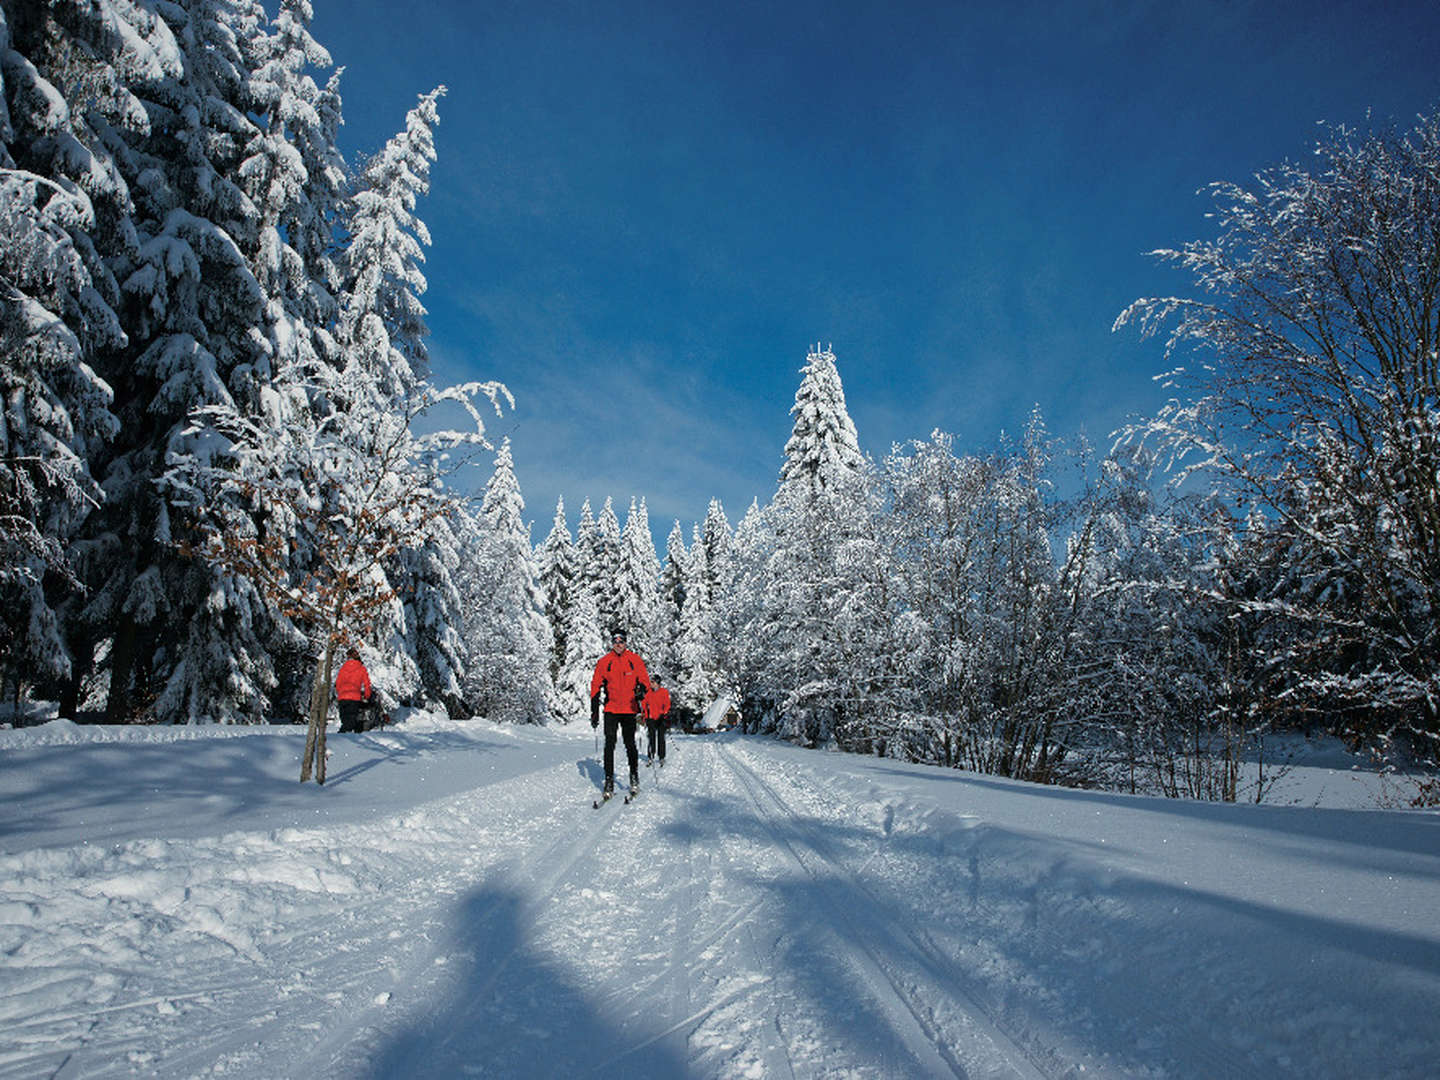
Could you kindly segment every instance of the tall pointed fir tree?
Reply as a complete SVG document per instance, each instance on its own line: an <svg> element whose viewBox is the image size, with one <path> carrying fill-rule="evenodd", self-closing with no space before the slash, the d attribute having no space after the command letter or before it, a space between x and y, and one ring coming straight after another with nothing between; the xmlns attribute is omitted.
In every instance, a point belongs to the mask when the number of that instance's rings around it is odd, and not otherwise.
<svg viewBox="0 0 1440 1080"><path fill-rule="evenodd" d="M466 632L470 651L466 684L467 698L477 713L495 721L538 724L547 722L556 710L554 687L548 666L552 640L539 589L528 526L522 518L524 506L507 438L497 454L494 473L488 483L480 512L481 544L477 553L484 589Z"/></svg>
<svg viewBox="0 0 1440 1080"><path fill-rule="evenodd" d="M753 499L735 530L730 551L719 576L717 598L711 612L711 644L722 693L734 698L747 731L773 731L776 715L768 697L767 645L762 633L768 593L767 564L775 543L772 516Z"/></svg>
<svg viewBox="0 0 1440 1080"><path fill-rule="evenodd" d="M90 465L106 493L101 512L91 515L70 547L89 595L65 606L65 633L76 664L60 696L62 712L74 713L81 681L103 641L109 673L108 716L118 721L143 710L172 719L205 719L227 710L254 714L273 678L263 652L253 647L260 608L245 586L179 564L170 548L171 521L152 484L191 407L225 400L228 359L254 343L246 336L258 293L226 227L246 216L212 162L228 168L223 137L197 131L242 85L227 76L224 34L212 34L211 9L165 8L176 29L139 5L50 5L27 14L27 52L41 69L53 69L64 98L85 103L67 126L63 159L84 169L80 187L98 211L82 247L93 258L92 285L121 317L125 336L119 348L91 351L91 363L114 389L120 436ZM193 58L187 50L196 24L216 48ZM61 145L38 132L27 140L27 153L49 154Z"/></svg>
<svg viewBox="0 0 1440 1080"><path fill-rule="evenodd" d="M607 637L616 630L627 631L631 629L622 622L624 597L621 580L623 557L622 531L611 499L608 495L596 522L594 546L594 562L590 570L594 593L604 631Z"/></svg>
<svg viewBox="0 0 1440 1080"><path fill-rule="evenodd" d="M683 589L685 601L679 612L676 669L678 707L694 715L702 715L719 693L721 684L717 676L714 648L715 622L709 582L709 560L701 529L697 526L683 565Z"/></svg>
<svg viewBox="0 0 1440 1080"><path fill-rule="evenodd" d="M429 191L429 167L436 157L433 129L439 121L437 103L445 87L426 93L407 114L405 129L390 139L366 165L348 201L346 225L350 241L345 253L345 283L335 335L340 365L362 365L382 398L408 403L424 392L429 368L424 307L419 298L428 286L421 267L430 233L416 212L417 200ZM387 655L396 658L394 691L403 698L439 700L452 709L459 705L458 686L463 679L463 659L452 643L453 628L460 623L459 597L451 577L458 555L443 549L454 536L447 527L437 527L431 542L395 554L384 569L405 599L403 624L388 628Z"/></svg>
<svg viewBox="0 0 1440 1080"><path fill-rule="evenodd" d="M97 203L124 198L114 174L76 134L77 123L61 92L18 48L26 44L13 38L5 5L0 3L0 396L0 606L0 654L7 658L0 679L11 678L18 697L21 680L70 678L73 666L45 580L62 583L64 596L75 596L79 583L66 552L100 495L89 465L99 446L116 433L112 391L86 359L119 348L125 339L111 301L95 284L114 285L88 238L97 225Z"/></svg>
<svg viewBox="0 0 1440 1080"><path fill-rule="evenodd" d="M551 531L536 553L538 580L547 620L552 630L552 644L550 667L552 676L558 683L566 656L567 630L574 593L577 587L575 579L575 548L566 521L563 496L558 499Z"/></svg>
<svg viewBox="0 0 1440 1080"><path fill-rule="evenodd" d="M589 717L589 688L594 667L607 648L602 631L599 611L589 584L578 578L571 599L565 630L566 651L556 683L558 714L565 723Z"/></svg>
<svg viewBox="0 0 1440 1080"><path fill-rule="evenodd" d="M701 530L702 539L706 549L707 576L706 581L709 602L713 605L717 599L718 583L724 572L725 562L729 555L732 538L732 533L722 503L717 499L711 499Z"/></svg>
<svg viewBox="0 0 1440 1080"><path fill-rule="evenodd" d="M160 83L147 93L152 129L133 145L139 252L122 269L134 360L118 375L127 409L120 452L107 469L107 490L112 496L105 520L129 563L119 575L97 567L112 583L134 579L120 608L111 660L111 714L154 689L153 715L174 721L259 719L279 681L274 652L300 645L286 619L276 619L252 584L217 567L176 559L171 542L186 542L189 520L158 496L152 481L170 455L191 453L206 435L187 432L189 416L200 407L231 407L237 375L265 362L265 349L255 330L263 319L264 296L245 253L255 251L254 206L237 184L241 141L256 137L242 48L256 40L259 13L240 5L198 4L171 10L186 60L182 79ZM139 533L153 521L156 536Z"/></svg>
<svg viewBox="0 0 1440 1080"><path fill-rule="evenodd" d="M828 742L853 715L859 694L851 664L876 643L854 639L863 625L868 633L873 620L864 607L875 600L869 585L876 567L865 567L864 558L875 556L866 486L866 465L847 407L833 352L815 347L808 356L792 411L794 426L786 445L778 492L770 510L776 542L766 569L767 589L759 632L766 648L764 685L781 733L811 744Z"/></svg>
<svg viewBox="0 0 1440 1080"><path fill-rule="evenodd" d="M601 577L603 572L597 524L588 498L583 500L575 537L575 577L577 588L582 584L589 589L593 598L598 597Z"/></svg>
<svg viewBox="0 0 1440 1080"><path fill-rule="evenodd" d="M675 520L667 539L666 554L660 574L655 624L656 645L651 659L647 659L647 664L674 679L678 679L680 667L678 658L679 622L685 599L684 578L686 561L688 557L680 522Z"/></svg>
<svg viewBox="0 0 1440 1080"><path fill-rule="evenodd" d="M618 578L619 594L618 622L629 630L632 645L649 663L653 663L655 651L660 644L657 634L659 564L648 522L648 514L643 497L638 503L632 498L621 540L621 560Z"/></svg>

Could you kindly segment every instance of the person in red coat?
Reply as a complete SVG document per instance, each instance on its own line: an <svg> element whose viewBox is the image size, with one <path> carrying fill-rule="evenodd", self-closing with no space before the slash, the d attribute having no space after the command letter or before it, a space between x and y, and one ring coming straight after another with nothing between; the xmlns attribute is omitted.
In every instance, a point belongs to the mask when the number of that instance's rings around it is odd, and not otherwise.
<svg viewBox="0 0 1440 1080"><path fill-rule="evenodd" d="M335 689L341 723L340 733L364 731L360 715L364 707L370 700L373 692L368 672L360 659L358 651L354 647L347 649L346 658L337 675Z"/></svg>
<svg viewBox="0 0 1440 1080"><path fill-rule="evenodd" d="M590 688L592 728L599 726L602 689L604 694L605 739L604 760L604 797L610 797L614 790L614 757L617 731L623 734L629 768L631 793L639 791L638 754L635 738L636 719L642 711L642 702L651 684L643 660L635 653L627 649L624 634L617 631L613 636L611 649L596 664Z"/></svg>
<svg viewBox="0 0 1440 1080"><path fill-rule="evenodd" d="M660 766L664 765L666 754L666 732L669 722L669 713L671 706L671 698L668 690L663 686L661 678L657 675L653 679L652 691L645 695L643 703L643 713L647 728L647 757L651 763L657 761Z"/></svg>

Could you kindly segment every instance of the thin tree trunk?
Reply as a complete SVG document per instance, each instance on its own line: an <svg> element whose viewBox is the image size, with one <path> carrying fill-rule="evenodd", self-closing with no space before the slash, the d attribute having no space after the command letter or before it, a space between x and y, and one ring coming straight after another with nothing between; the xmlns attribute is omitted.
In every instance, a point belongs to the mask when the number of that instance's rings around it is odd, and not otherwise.
<svg viewBox="0 0 1440 1080"><path fill-rule="evenodd" d="M327 636L327 643L321 657L317 659L317 666L311 694L306 741L302 762L300 782L307 782L314 771L317 783L323 785L325 778L325 751L327 718L330 693L331 670L335 645Z"/></svg>

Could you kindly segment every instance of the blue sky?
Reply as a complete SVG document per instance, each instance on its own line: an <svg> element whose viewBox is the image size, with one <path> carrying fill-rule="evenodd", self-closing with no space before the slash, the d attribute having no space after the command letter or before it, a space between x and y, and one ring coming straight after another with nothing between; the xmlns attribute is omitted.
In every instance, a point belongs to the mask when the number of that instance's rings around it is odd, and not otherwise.
<svg viewBox="0 0 1440 1080"><path fill-rule="evenodd" d="M1144 253L1209 234L1200 187L1309 155L1322 120L1363 126L1368 115L1405 126L1440 104L1440 6L1435 3L1191 2L1078 3L729 0L712 4L625 0L436 0L404 14L389 0L315 0L314 32L344 73L345 151L373 152L398 128L419 94L445 84L431 195L420 208L435 240L428 253L431 350L438 382L497 377L512 389L518 404L490 433L509 437L536 542L548 532L557 495L564 495L572 528L582 500L613 496L622 518L631 496L645 496L658 543L678 517L687 530L719 496L733 525L753 499L773 494L800 370L811 342L832 344L863 449L874 456L938 428L955 434L959 450L985 451L1038 405L1055 435L1105 438L1128 417L1159 406L1160 345L1110 328L1129 301L1186 285Z"/></svg>

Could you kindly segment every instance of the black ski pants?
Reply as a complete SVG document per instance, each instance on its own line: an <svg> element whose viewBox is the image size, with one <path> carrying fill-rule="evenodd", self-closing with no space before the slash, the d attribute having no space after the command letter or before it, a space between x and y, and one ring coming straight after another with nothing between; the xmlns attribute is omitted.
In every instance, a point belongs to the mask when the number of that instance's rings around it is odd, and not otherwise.
<svg viewBox="0 0 1440 1080"><path fill-rule="evenodd" d="M666 754L666 732L669 722L668 718L661 718L648 720L647 754L650 758L664 761Z"/></svg>
<svg viewBox="0 0 1440 1080"><path fill-rule="evenodd" d="M622 732L629 766L629 774L633 778L638 776L638 753L635 736L637 718L636 714L604 712L605 743L604 754L605 788L613 791L614 781L614 763L617 731Z"/></svg>
<svg viewBox="0 0 1440 1080"><path fill-rule="evenodd" d="M366 707L366 703L356 700L338 699L337 704L340 720L340 726L339 731L342 733L363 731L362 712Z"/></svg>

